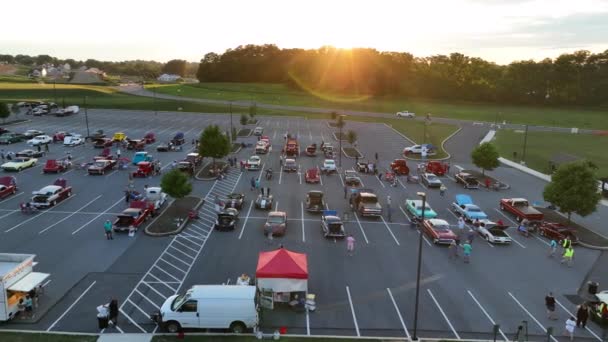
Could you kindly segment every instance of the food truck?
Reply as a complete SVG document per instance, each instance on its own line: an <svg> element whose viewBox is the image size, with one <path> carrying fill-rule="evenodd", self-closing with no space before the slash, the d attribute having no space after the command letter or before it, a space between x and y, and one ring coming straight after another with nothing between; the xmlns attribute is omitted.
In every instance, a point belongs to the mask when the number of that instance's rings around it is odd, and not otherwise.
<svg viewBox="0 0 608 342"><path fill-rule="evenodd" d="M22 254L0 253L0 321L7 321L12 319L17 315L19 300L23 298L24 300L29 291L37 287L51 275L45 273L33 272L33 268L36 263L34 261L35 255L31 254Z"/></svg>

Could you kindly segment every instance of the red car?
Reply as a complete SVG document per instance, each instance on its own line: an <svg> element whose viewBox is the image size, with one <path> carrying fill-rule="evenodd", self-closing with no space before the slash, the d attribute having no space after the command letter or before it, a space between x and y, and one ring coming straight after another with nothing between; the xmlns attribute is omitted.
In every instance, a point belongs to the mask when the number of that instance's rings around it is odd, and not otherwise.
<svg viewBox="0 0 608 342"><path fill-rule="evenodd" d="M131 201L130 207L122 212L115 221L113 225L113 229L115 232L122 231L127 231L132 228L136 229L151 216L152 212L154 208L154 203L150 204L145 201Z"/></svg>
<svg viewBox="0 0 608 342"><path fill-rule="evenodd" d="M11 176L6 176L8 177L1 177L0 180L0 199L16 193L17 191L16 178Z"/></svg>
<svg viewBox="0 0 608 342"><path fill-rule="evenodd" d="M454 241L459 244L459 237L449 228L449 223L444 220L438 219L428 219L424 220L423 227L423 232L431 239L434 244L450 244Z"/></svg>
<svg viewBox="0 0 608 342"><path fill-rule="evenodd" d="M43 169L43 173L54 173L65 172L70 166L70 161L66 159L62 159L58 160L54 159L51 159L47 160Z"/></svg>
<svg viewBox="0 0 608 342"><path fill-rule="evenodd" d="M395 159L390 165L392 171L396 173L398 175L409 175L410 171L405 159Z"/></svg>
<svg viewBox="0 0 608 342"><path fill-rule="evenodd" d="M147 162L143 161L145 162L141 162L137 163L138 169L132 173L133 178L134 177L148 177L152 175L153 173L154 167L151 162Z"/></svg>
<svg viewBox="0 0 608 342"><path fill-rule="evenodd" d="M305 174L305 182L308 183L320 183L320 176L319 169L317 168L310 168L312 169L308 169Z"/></svg>
<svg viewBox="0 0 608 342"><path fill-rule="evenodd" d="M437 161L429 161L428 163L427 161L425 168L427 173L432 173L438 176L444 176L447 172L448 168L448 164Z"/></svg>
<svg viewBox="0 0 608 342"><path fill-rule="evenodd" d="M109 138L99 138L94 141L94 147L96 148L100 148L111 147L113 144L113 140Z"/></svg>
<svg viewBox="0 0 608 342"><path fill-rule="evenodd" d="M538 228L539 234L550 239L554 239L559 242L560 241L567 237L571 240L573 244L578 243L578 237L574 234L576 234L576 229L572 228L559 223L555 223L543 221Z"/></svg>
<svg viewBox="0 0 608 342"><path fill-rule="evenodd" d="M101 160L96 160L88 169L88 174L91 175L95 174L104 175L107 171L111 171L116 166L117 162L116 160L107 160L99 159Z"/></svg>
<svg viewBox="0 0 608 342"><path fill-rule="evenodd" d="M149 132L147 133L146 133L143 139L146 144L151 144L155 142L156 141L155 134L153 132Z"/></svg>

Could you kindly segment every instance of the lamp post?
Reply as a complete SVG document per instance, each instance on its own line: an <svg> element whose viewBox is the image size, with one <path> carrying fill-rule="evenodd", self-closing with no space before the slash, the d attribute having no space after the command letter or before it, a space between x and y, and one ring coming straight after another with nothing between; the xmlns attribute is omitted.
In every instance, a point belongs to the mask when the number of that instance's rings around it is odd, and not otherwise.
<svg viewBox="0 0 608 342"><path fill-rule="evenodd" d="M178 88L177 90L179 99L178 102L178 110L181 111L182 109L182 101L181 92L181 88Z"/></svg>
<svg viewBox="0 0 608 342"><path fill-rule="evenodd" d="M87 137L90 137L89 124L88 119L87 102L87 96L84 97L84 101L85 119L87 131Z"/></svg>
<svg viewBox="0 0 608 342"><path fill-rule="evenodd" d="M342 151L342 128L344 125L344 117L347 115L339 115L338 119L339 125L339 152L338 150L339 156L339 167L341 167Z"/></svg>
<svg viewBox="0 0 608 342"><path fill-rule="evenodd" d="M422 233L422 229L421 225L423 224L425 215L426 195L424 192L417 192L417 196L422 197L422 211L421 218L419 224L419 232L418 255L417 265L416 288L415 305L414 320L414 324L412 340L417 342L418 338L417 335L418 313L419 302L420 280L421 267L422 249L422 242L423 238Z"/></svg>
<svg viewBox="0 0 608 342"><path fill-rule="evenodd" d="M53 80L53 84L54 100L55 104L57 103L57 99L56 86L56 77L54 77Z"/></svg>
<svg viewBox="0 0 608 342"><path fill-rule="evenodd" d="M230 143L232 144L234 140L233 133L233 124L232 107L232 101L229 101L229 105L230 121Z"/></svg>
<svg viewBox="0 0 608 342"><path fill-rule="evenodd" d="M157 112L158 112L157 108L156 95L156 87L151 88L153 89L153 102L155 114L155 116L157 116Z"/></svg>
<svg viewBox="0 0 608 342"><path fill-rule="evenodd" d="M527 144L528 129L528 125L526 125L525 128L524 142L523 146L523 150L521 164L525 165L526 150Z"/></svg>

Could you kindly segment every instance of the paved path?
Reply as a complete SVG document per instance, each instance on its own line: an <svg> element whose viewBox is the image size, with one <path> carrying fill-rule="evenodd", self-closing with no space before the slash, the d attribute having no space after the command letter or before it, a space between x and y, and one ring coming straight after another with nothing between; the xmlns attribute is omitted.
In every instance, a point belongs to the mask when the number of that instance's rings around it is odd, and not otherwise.
<svg viewBox="0 0 608 342"><path fill-rule="evenodd" d="M153 334L122 334L115 333L111 334L101 334L97 341L98 342L148 342L152 340Z"/></svg>

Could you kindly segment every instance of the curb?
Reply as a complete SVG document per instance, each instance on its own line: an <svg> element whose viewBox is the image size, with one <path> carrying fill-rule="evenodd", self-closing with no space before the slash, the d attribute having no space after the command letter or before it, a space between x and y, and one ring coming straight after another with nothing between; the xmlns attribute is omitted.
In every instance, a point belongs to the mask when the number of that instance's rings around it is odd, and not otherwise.
<svg viewBox="0 0 608 342"><path fill-rule="evenodd" d="M578 244L583 247L590 249L604 251L608 251L608 246L597 246L585 243L585 242L579 240Z"/></svg>
<svg viewBox="0 0 608 342"><path fill-rule="evenodd" d="M357 157L352 157L348 156L346 152L344 150L344 146L341 151L342 151L342 153L346 158L353 159L357 159ZM359 159L364 158L364 156L358 149L353 147L353 149L354 149L358 152L360 156L358 157Z"/></svg>
<svg viewBox="0 0 608 342"><path fill-rule="evenodd" d="M25 119L21 120L16 120L10 121L6 123L3 123L2 126L9 126L18 124L23 123L31 122L33 120L29 119Z"/></svg>
<svg viewBox="0 0 608 342"><path fill-rule="evenodd" d="M155 219L155 220L150 223L145 229L144 231L147 235L155 237L160 237L178 234L182 231L190 220L188 216L185 219L176 230L172 231L173 232L157 233L149 232L148 229L156 220L157 219L169 208L170 204L174 203L175 200L168 204L167 206ZM199 202L194 206L194 209L198 210L198 209L204 201L204 198L200 198Z"/></svg>
<svg viewBox="0 0 608 342"><path fill-rule="evenodd" d="M428 158L428 157L423 161L430 161L432 160L436 161L440 161L447 160L451 158L451 154L444 148L445 143L455 135L461 131L463 127L459 127L457 130L443 140L441 144L441 148L447 155L446 157L440 158ZM385 126L393 130L393 131L412 143L415 144L417 143L415 142L400 132L395 129L391 126L385 123L384 124ZM422 161L422 158L418 159L405 156L403 156L405 160L416 161Z"/></svg>

